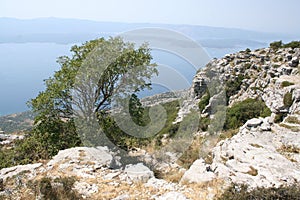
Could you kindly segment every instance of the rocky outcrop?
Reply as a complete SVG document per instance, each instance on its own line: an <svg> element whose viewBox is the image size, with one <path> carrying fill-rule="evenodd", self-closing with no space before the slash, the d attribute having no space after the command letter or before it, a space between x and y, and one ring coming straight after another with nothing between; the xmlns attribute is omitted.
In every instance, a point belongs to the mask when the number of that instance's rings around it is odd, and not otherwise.
<svg viewBox="0 0 300 200"><path fill-rule="evenodd" d="M206 164L201 160L197 160L187 172L183 176L182 181L187 180L199 183L210 181L214 179L225 179L228 183L247 184L252 188L259 187L277 187L282 185L298 183L300 182L300 164L299 160L300 144L300 132L294 132L277 124L269 124L269 118L263 119L251 119L241 128L238 134L229 139L224 140L218 143L212 150L213 160L211 164ZM270 126L270 131L263 128L264 124Z"/></svg>

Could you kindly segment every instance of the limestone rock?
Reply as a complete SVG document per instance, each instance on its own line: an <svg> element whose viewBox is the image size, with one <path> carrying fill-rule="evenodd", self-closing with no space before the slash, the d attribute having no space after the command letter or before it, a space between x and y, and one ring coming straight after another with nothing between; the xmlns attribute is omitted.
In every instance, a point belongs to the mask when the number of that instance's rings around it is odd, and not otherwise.
<svg viewBox="0 0 300 200"><path fill-rule="evenodd" d="M133 181L137 181L146 182L151 178L154 177L154 173L147 167L141 163L137 163L139 164L131 165L131 164L126 166L124 170L124 171L129 179Z"/></svg>
<svg viewBox="0 0 300 200"><path fill-rule="evenodd" d="M33 173L37 170L36 169L42 166L42 163L35 163L37 164L20 165L8 168L4 168L0 170L0 177L3 179L4 183L6 179L17 175L23 172L28 172Z"/></svg>
<svg viewBox="0 0 300 200"><path fill-rule="evenodd" d="M254 118L252 119L251 119L246 122L246 126L249 128L255 128L262 124L264 122L260 119Z"/></svg>
<svg viewBox="0 0 300 200"><path fill-rule="evenodd" d="M187 181L193 183L191 182L198 183L202 183L210 181L214 179L215 177L215 175L210 167L211 166L206 165L203 159L197 159L192 165L184 174L181 180L181 182Z"/></svg>

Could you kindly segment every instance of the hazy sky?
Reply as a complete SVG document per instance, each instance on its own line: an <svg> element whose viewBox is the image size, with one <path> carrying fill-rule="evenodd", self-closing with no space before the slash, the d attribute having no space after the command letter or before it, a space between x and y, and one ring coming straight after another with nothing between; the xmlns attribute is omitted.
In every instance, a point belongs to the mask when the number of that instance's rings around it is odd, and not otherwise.
<svg viewBox="0 0 300 200"><path fill-rule="evenodd" d="M159 23L187 24L228 27L232 27L272 32L300 33L300 1L298 0L237 0L0 0L0 17L30 18L47 17L56 17L71 18L90 19L100 21L136 22Z"/></svg>

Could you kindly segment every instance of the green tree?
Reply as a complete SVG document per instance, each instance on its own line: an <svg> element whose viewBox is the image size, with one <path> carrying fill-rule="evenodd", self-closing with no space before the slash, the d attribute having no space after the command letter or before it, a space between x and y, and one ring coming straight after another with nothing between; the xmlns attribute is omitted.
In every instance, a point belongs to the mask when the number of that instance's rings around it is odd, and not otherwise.
<svg viewBox="0 0 300 200"><path fill-rule="evenodd" d="M92 118L98 120L102 119L107 109L111 108L114 95L120 97L151 87L150 80L153 74L157 74L156 64L151 63L152 58L148 46L144 44L136 48L133 43L124 42L120 37L107 39L101 38L87 42L80 46L75 45L71 49L72 56L63 56L58 59L61 69L55 73L53 77L45 80L46 87L45 91L40 92L38 96L30 101L29 104L36 115L34 134L38 138L45 137L48 148L51 149L50 155L54 155L58 150L78 145L78 137L74 119L79 116L84 120ZM91 128L86 125L85 128Z"/></svg>

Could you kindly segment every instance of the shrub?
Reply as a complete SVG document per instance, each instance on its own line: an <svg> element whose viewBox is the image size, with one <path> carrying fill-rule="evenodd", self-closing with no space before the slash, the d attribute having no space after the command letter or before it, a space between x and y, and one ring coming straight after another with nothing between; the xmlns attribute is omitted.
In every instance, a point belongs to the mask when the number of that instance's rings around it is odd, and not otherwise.
<svg viewBox="0 0 300 200"><path fill-rule="evenodd" d="M283 44L282 41L276 41L271 43L270 44L270 48L275 49L283 48L282 47Z"/></svg>
<svg viewBox="0 0 300 200"><path fill-rule="evenodd" d="M235 129L239 127L245 123L248 120L252 118L259 117L264 117L272 115L270 110L265 104L262 100L258 100L249 98L250 99L243 100L245 101L235 103L232 107L228 108L226 114L226 119L224 127L225 130L231 129Z"/></svg>
<svg viewBox="0 0 300 200"><path fill-rule="evenodd" d="M228 103L229 98L234 95L237 94L237 93L240 89L241 83L242 85L242 79L243 81L244 77L243 75L238 75L238 77L234 80L227 81L225 85L225 89L227 101Z"/></svg>
<svg viewBox="0 0 300 200"><path fill-rule="evenodd" d="M290 107L292 104L293 103L292 94L291 92L287 92L284 96L283 101L285 107Z"/></svg>
<svg viewBox="0 0 300 200"><path fill-rule="evenodd" d="M206 94L202 96L202 97L199 102L198 106L199 106L200 113L202 113L202 112L209 103L210 97L209 93L207 91Z"/></svg>
<svg viewBox="0 0 300 200"><path fill-rule="evenodd" d="M277 123L278 123L282 122L285 116L285 114L281 113L279 113L275 115L274 122Z"/></svg>
<svg viewBox="0 0 300 200"><path fill-rule="evenodd" d="M281 83L281 87L287 87L293 85L295 84L293 83L288 81L284 81Z"/></svg>
<svg viewBox="0 0 300 200"><path fill-rule="evenodd" d="M53 180L48 177L44 177L39 180L32 182L34 183L30 182L28 184L35 194L35 196L39 196L42 195L43 199L54 200L58 199L71 200L77 200L82 199L78 193L72 190L74 184L76 180L74 177L60 177Z"/></svg>
<svg viewBox="0 0 300 200"><path fill-rule="evenodd" d="M296 48L300 48L300 41L293 41L289 43L288 43L282 46L285 48L292 48L292 49Z"/></svg>
<svg viewBox="0 0 300 200"><path fill-rule="evenodd" d="M299 200L300 195L300 191L299 189L300 185L295 184L290 186L282 186L278 188L272 187L274 188L256 188L250 191L246 185L236 185L234 184L228 188L218 199L221 200L227 200L231 199L240 200L259 200L257 199L264 200L274 199L291 200Z"/></svg>

